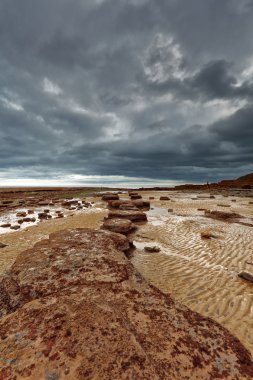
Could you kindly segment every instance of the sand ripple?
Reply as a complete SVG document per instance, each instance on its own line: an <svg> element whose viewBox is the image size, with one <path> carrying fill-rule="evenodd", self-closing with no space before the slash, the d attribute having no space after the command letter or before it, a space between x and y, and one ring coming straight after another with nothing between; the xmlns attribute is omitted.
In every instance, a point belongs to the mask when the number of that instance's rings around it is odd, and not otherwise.
<svg viewBox="0 0 253 380"><path fill-rule="evenodd" d="M174 213L166 216L162 211L160 218L155 208L148 225L142 227L141 233L137 240L149 242L151 238L161 247L161 252L154 254L146 253L140 248L135 252L132 262L147 279L164 292L172 293L174 297L192 309L206 316L211 317L225 326L234 334L253 352L253 285L237 277L238 272L245 270L253 272L253 265L247 263L253 263L253 228L236 224L230 224L205 218L196 211L196 207L205 206L215 209L215 201L203 200L198 201L196 205L186 199L165 206L175 208ZM210 230L219 237L215 239L202 239L200 235L201 230ZM243 212L242 208L237 203L236 210ZM247 209L246 217L251 215Z"/></svg>

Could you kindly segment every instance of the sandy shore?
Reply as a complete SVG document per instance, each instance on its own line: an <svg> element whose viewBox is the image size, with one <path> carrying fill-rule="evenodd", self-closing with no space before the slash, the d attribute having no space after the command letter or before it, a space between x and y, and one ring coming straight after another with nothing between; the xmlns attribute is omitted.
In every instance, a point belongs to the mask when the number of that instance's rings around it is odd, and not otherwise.
<svg viewBox="0 0 253 380"><path fill-rule="evenodd" d="M138 248L135 252L132 261L138 270L153 284L166 293L171 293L174 297L193 310L212 318L226 327L243 342L253 354L253 285L237 277L238 272L245 270L253 272L253 228L235 223L231 224L206 218L203 211L197 211L198 207L214 210L237 212L250 219L253 215L253 205L249 204L250 198L216 196L216 199L196 199L196 194L174 192L170 194L171 201L161 202L157 200L161 194L147 193L146 197L153 196L157 199L153 201L154 209L149 212L149 223L141 227L136 238ZM147 253L143 250L144 246L155 242L162 250L158 253ZM200 233L204 230L209 230L218 237L214 239L202 239ZM228 205L231 207L216 206L217 204ZM172 208L174 212L167 212L168 208ZM206 193L201 195L206 198Z"/></svg>

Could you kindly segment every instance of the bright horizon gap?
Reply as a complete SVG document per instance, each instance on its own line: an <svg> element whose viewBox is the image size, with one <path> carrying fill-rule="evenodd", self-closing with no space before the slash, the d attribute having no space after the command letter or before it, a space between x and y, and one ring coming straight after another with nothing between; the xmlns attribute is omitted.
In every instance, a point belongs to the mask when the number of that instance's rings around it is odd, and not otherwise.
<svg viewBox="0 0 253 380"><path fill-rule="evenodd" d="M179 180L166 180L146 178L129 177L121 176L90 176L71 175L63 177L56 179L49 179L27 178L4 178L0 176L0 188L13 187L39 187L37 186L46 187L62 187L60 186L69 187L116 187L156 187L173 187L182 184L189 183L189 181ZM193 183L202 183L200 182L190 182Z"/></svg>

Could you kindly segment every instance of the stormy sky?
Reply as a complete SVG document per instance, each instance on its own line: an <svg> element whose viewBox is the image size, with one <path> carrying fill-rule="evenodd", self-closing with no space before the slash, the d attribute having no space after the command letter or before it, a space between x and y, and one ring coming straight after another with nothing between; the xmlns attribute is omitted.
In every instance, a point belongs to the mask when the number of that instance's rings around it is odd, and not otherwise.
<svg viewBox="0 0 253 380"><path fill-rule="evenodd" d="M140 184L173 184L183 182L203 182L236 177L253 171L253 0L247 0L21 0L0 0L0 185L28 184L115 184L119 183Z"/></svg>

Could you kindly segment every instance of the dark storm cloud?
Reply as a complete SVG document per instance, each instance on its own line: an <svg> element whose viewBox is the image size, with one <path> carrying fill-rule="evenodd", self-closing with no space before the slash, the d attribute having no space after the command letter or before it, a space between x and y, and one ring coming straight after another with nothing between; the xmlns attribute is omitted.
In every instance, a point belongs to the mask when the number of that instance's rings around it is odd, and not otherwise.
<svg viewBox="0 0 253 380"><path fill-rule="evenodd" d="M251 0L206 0L156 0L91 0L46 0L42 2L31 0L1 0L0 8L0 169L14 173L22 171L30 176L52 177L56 173L92 175L124 175L136 177L195 180L217 179L223 176L237 175L252 169L253 113L253 8Z"/></svg>

